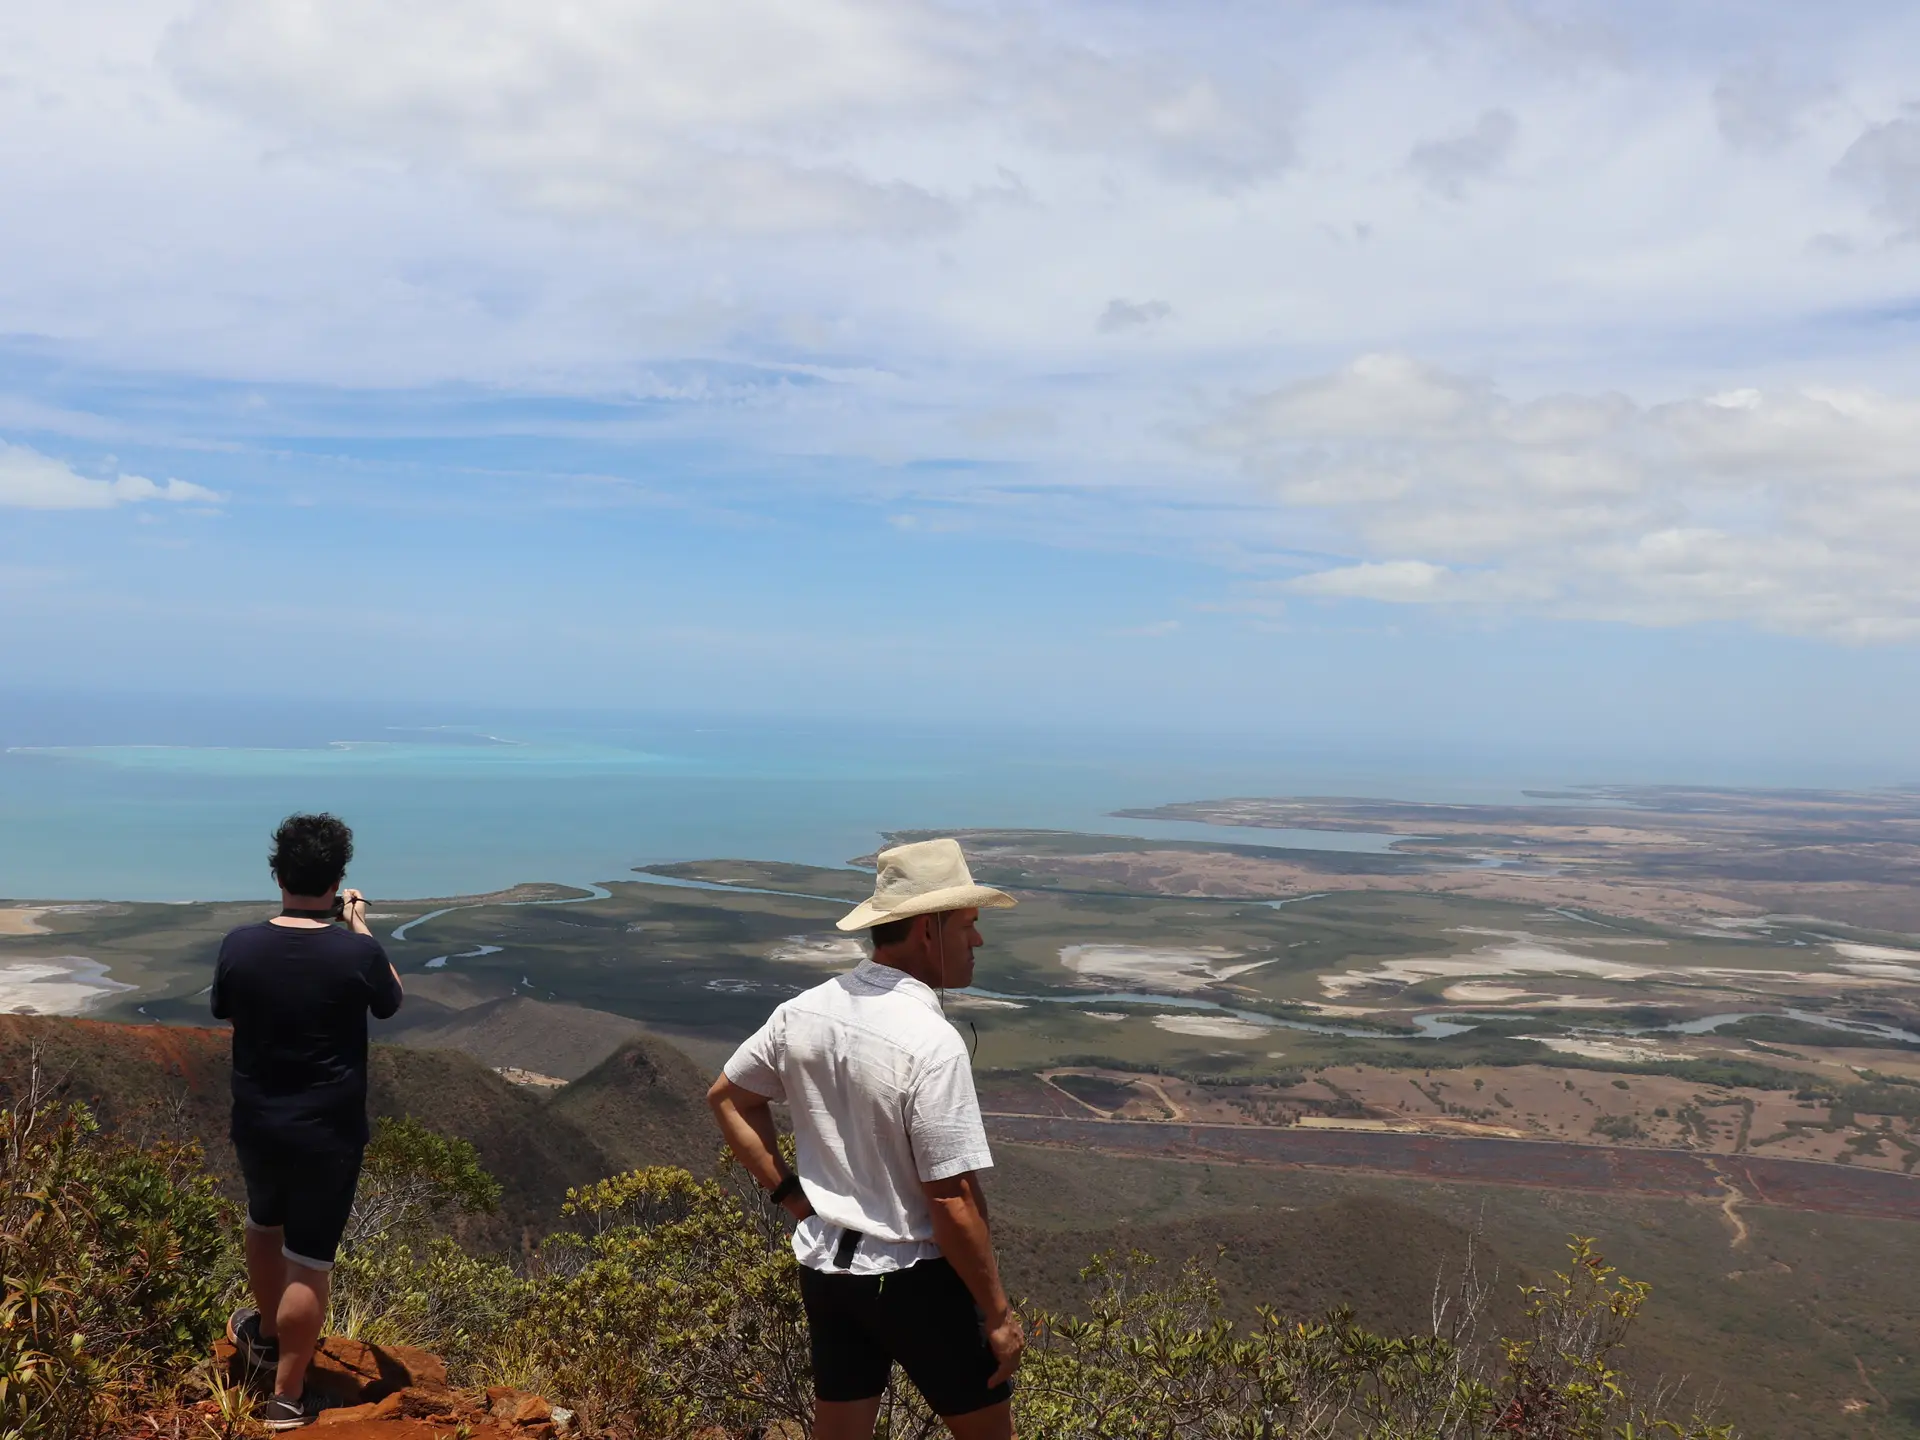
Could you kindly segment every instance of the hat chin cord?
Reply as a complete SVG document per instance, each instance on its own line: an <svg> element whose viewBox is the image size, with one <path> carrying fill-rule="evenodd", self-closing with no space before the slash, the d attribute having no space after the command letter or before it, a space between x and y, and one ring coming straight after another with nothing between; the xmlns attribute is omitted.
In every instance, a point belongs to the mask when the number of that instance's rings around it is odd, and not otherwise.
<svg viewBox="0 0 1920 1440"><path fill-rule="evenodd" d="M942 1010L944 1015L944 993L946 988L945 917L946 912L933 912L930 916L935 943L936 963L936 975L935 988L941 992ZM977 1025L969 1018L967 1024L972 1036L972 1044L969 1051L970 1059L978 1054L979 1040Z"/></svg>

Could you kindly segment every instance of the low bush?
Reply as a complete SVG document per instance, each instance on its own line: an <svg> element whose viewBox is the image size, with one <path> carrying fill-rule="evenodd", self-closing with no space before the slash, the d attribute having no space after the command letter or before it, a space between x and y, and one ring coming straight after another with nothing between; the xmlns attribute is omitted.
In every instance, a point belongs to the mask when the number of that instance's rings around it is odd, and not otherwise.
<svg viewBox="0 0 1920 1440"><path fill-rule="evenodd" d="M1353 1435L1375 1440L1598 1440L1663 1435L1673 1440L1730 1440L1732 1431L1690 1412L1671 1415L1669 1393L1639 1394L1614 1362L1647 1295L1647 1286L1619 1278L1587 1240L1573 1242L1569 1269L1548 1286L1525 1291L1527 1330L1486 1350L1478 1334L1486 1288L1469 1271L1457 1292L1436 1306L1428 1332L1388 1338L1356 1325L1347 1312L1301 1322L1264 1309L1257 1324L1242 1332L1222 1318L1216 1286L1206 1270L1190 1265L1169 1283L1158 1282L1151 1256L1100 1257L1085 1274L1094 1289L1086 1318L1041 1316L1015 1407L1022 1433L1043 1440L1326 1440Z"/></svg>
<svg viewBox="0 0 1920 1440"><path fill-rule="evenodd" d="M1087 1270L1084 1314L1037 1314L1013 1406L1020 1434L1035 1440L1594 1440L1664 1435L1670 1440L1725 1440L1732 1432L1674 1403L1670 1392L1640 1390L1618 1369L1617 1357L1649 1290L1617 1275L1587 1240L1574 1241L1568 1270L1525 1294L1525 1329L1507 1338L1480 1334L1487 1288L1471 1271L1435 1304L1429 1329L1410 1336L1380 1336L1341 1313L1306 1321L1265 1310L1251 1327L1226 1320L1212 1272L1194 1263L1169 1276L1146 1254L1098 1256ZM550 1238L527 1266L484 1265L435 1246L425 1251L423 1290L439 1290L460 1313L440 1334L462 1336L466 1379L536 1388L576 1410L588 1429L628 1437L761 1436L807 1425L811 1411L806 1334L785 1227L735 1171L713 1181L668 1168L619 1176L571 1194L563 1218L572 1227ZM889 1440L923 1440L943 1432L910 1388L897 1378L883 1408L879 1434ZM416 1303L406 1324L429 1312Z"/></svg>
<svg viewBox="0 0 1920 1440"><path fill-rule="evenodd" d="M78 1440L101 1433L112 1421L178 1387L220 1330L222 1300L238 1278L237 1215L217 1194L193 1147L162 1142L133 1146L102 1132L86 1108L53 1101L36 1063L21 1097L0 1111L0 1365L0 1436L8 1440Z"/></svg>
<svg viewBox="0 0 1920 1440"><path fill-rule="evenodd" d="M812 1419L807 1336L786 1225L736 1169L709 1180L668 1168L636 1170L569 1193L557 1232L515 1262L469 1255L438 1230L451 1213L487 1209L499 1194L470 1147L406 1120L382 1124L369 1151L362 1194L336 1276L336 1321L368 1339L417 1343L443 1353L459 1382L535 1388L573 1409L589 1435L658 1440L803 1434ZM1649 1290L1614 1273L1588 1241L1575 1240L1566 1272L1524 1293L1526 1324L1516 1337L1480 1335L1486 1287L1470 1273L1434 1306L1431 1326L1411 1336L1377 1335L1341 1312L1308 1321L1267 1311L1247 1327L1227 1320L1211 1272L1195 1264L1168 1275L1145 1254L1096 1257L1082 1314L1036 1314L1013 1408L1027 1440L1422 1440L1726 1440L1732 1433L1621 1374L1616 1360ZM0 1115L0 1435L0 1440L75 1440L98 1434L184 1380L218 1331L225 1295L239 1283L237 1224L190 1150L161 1143L135 1147L102 1135L85 1111L53 1105L37 1092ZM926 1440L941 1428L910 1388L897 1381L881 1412L885 1440Z"/></svg>
<svg viewBox="0 0 1920 1440"><path fill-rule="evenodd" d="M331 1323L335 1331L374 1343L406 1342L437 1351L456 1369L469 1364L531 1302L531 1282L508 1266L468 1254L435 1228L453 1213L489 1213L497 1206L501 1186L480 1166L478 1154L469 1143L439 1135L411 1118L377 1120L364 1158L361 1179L334 1273Z"/></svg>

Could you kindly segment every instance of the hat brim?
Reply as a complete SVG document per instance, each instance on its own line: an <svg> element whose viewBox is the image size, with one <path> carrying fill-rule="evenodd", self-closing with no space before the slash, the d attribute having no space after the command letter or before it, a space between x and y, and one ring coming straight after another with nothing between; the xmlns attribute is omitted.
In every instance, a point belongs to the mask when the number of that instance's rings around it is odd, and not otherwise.
<svg viewBox="0 0 1920 1440"><path fill-rule="evenodd" d="M973 884L937 890L914 896L889 909L879 909L873 900L863 902L835 923L839 930L851 932L914 916L968 908L989 909L1014 908L1018 903L1012 896L991 887Z"/></svg>

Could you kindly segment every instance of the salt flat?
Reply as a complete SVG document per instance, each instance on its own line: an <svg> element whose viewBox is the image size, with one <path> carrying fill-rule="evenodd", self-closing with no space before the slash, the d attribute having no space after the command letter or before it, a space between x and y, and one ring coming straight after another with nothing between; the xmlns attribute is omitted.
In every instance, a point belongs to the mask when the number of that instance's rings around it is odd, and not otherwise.
<svg viewBox="0 0 1920 1440"><path fill-rule="evenodd" d="M1238 965L1229 963L1243 958L1238 952L1218 946L1179 948L1124 944L1072 944L1059 949L1060 962L1085 980L1170 993L1192 993L1271 962L1262 960Z"/></svg>
<svg viewBox="0 0 1920 1440"><path fill-rule="evenodd" d="M44 959L16 961L0 968L0 1012L76 1015L116 994L136 987L108 979L107 968L86 956L61 956Z"/></svg>
<svg viewBox="0 0 1920 1440"><path fill-rule="evenodd" d="M51 933L38 922L40 917L49 912L43 907L0 907L0 935L14 936L35 935Z"/></svg>

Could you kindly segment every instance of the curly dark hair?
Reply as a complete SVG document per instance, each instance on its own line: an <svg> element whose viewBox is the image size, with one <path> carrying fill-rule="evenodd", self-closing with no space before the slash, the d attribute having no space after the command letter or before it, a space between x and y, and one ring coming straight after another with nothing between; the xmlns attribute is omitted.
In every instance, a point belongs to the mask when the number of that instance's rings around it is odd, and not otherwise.
<svg viewBox="0 0 1920 1440"><path fill-rule="evenodd" d="M295 814L284 819L274 834L269 866L284 891L299 896L322 896L340 882L353 855L352 830L336 816L325 812L316 814Z"/></svg>

